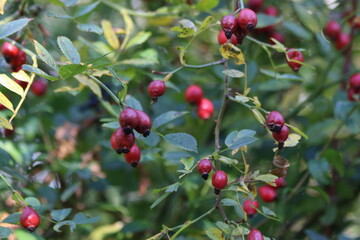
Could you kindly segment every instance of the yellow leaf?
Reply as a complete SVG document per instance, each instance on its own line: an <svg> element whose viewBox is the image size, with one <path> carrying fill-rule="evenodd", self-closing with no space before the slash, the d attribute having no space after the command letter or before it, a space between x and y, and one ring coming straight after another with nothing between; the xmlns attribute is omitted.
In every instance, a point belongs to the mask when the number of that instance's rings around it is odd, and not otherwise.
<svg viewBox="0 0 360 240"><path fill-rule="evenodd" d="M221 46L219 50L223 58L229 59L230 57L234 59L234 63L238 65L241 65L245 63L244 55L243 54L241 50L235 46L229 43L228 43L221 45Z"/></svg>
<svg viewBox="0 0 360 240"><path fill-rule="evenodd" d="M113 30L111 22L107 20L103 20L101 23L103 29L104 35L104 36L106 40L113 49L117 49L120 47L120 43L118 38Z"/></svg>
<svg viewBox="0 0 360 240"><path fill-rule="evenodd" d="M0 84L2 85L6 88L13 92L17 93L18 95L23 96L24 92L22 87L13 80L10 78L5 74L0 74Z"/></svg>
<svg viewBox="0 0 360 240"><path fill-rule="evenodd" d="M6 3L7 0L0 0L0 14L4 14L4 7Z"/></svg>
<svg viewBox="0 0 360 240"><path fill-rule="evenodd" d="M26 74L23 70L21 70L17 72L14 72L11 74L14 78L19 80L22 81L26 82L30 82L30 76Z"/></svg>
<svg viewBox="0 0 360 240"><path fill-rule="evenodd" d="M2 116L0 116L0 126L2 126L10 130L13 130L13 126L11 124L7 119Z"/></svg>
<svg viewBox="0 0 360 240"><path fill-rule="evenodd" d="M125 27L126 32L125 39L124 37L123 43L120 50L123 50L127 44L130 38L131 33L133 32L134 26L133 22L131 18L125 9L121 9L120 13L122 14L125 23L126 29Z"/></svg>
<svg viewBox="0 0 360 240"><path fill-rule="evenodd" d="M0 103L10 110L14 112L13 105L7 97L1 92L0 93Z"/></svg>

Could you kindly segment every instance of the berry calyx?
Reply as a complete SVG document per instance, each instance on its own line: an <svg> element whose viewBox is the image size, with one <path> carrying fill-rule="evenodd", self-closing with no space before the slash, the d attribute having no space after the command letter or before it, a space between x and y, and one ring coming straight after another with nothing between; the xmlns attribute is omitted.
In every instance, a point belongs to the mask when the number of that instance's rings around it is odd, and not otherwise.
<svg viewBox="0 0 360 240"><path fill-rule="evenodd" d="M34 95L38 96L42 96L46 93L47 89L47 85L44 81L40 80L36 80L32 83L31 88L31 90Z"/></svg>
<svg viewBox="0 0 360 240"><path fill-rule="evenodd" d="M191 104L197 104L202 100L203 96L203 91L201 87L197 85L191 85L186 89L185 94L185 98L186 102L190 103Z"/></svg>
<svg viewBox="0 0 360 240"><path fill-rule="evenodd" d="M207 180L208 179L208 175L211 171L213 167L211 161L208 159L203 159L199 162L198 167L198 171L201 175L203 179Z"/></svg>
<svg viewBox="0 0 360 240"><path fill-rule="evenodd" d="M148 93L150 96L153 102L157 102L158 97L163 96L166 90L166 87L164 81L160 80L153 80L148 86Z"/></svg>
<svg viewBox="0 0 360 240"><path fill-rule="evenodd" d="M297 72L300 68L302 66L302 62L304 62L304 58L301 52L293 49L289 49L287 53L287 57L288 57L287 61L288 65L292 68L293 71ZM291 60L296 60L294 61Z"/></svg>
<svg viewBox="0 0 360 240"><path fill-rule="evenodd" d="M10 43L6 42L4 42L1 49L1 52L4 58L7 63L10 63L11 60L17 57L19 50L17 47Z"/></svg>
<svg viewBox="0 0 360 240"><path fill-rule="evenodd" d="M228 182L228 178L226 173L223 171L219 170L215 172L215 173L212 177L212 184L215 190L215 194L219 194L221 189L225 188Z"/></svg>
<svg viewBox="0 0 360 240"><path fill-rule="evenodd" d="M357 73L353 74L350 78L350 88L354 88L355 91L360 91L360 73Z"/></svg>
<svg viewBox="0 0 360 240"><path fill-rule="evenodd" d="M125 153L129 153L132 146L134 145L135 141L135 137L133 132L132 132L129 134L125 134L125 133L122 127L119 127L112 135L110 141L112 147L118 154Z"/></svg>
<svg viewBox="0 0 360 240"><path fill-rule="evenodd" d="M269 130L273 132L279 132L283 126L285 122L284 118L283 118L282 114L276 111L273 111L269 113L266 119L266 125Z"/></svg>
<svg viewBox="0 0 360 240"><path fill-rule="evenodd" d="M36 210L30 207L26 207L23 211L20 217L20 222L22 226L30 232L32 232L39 226L40 222L40 217Z"/></svg>
<svg viewBox="0 0 360 240"><path fill-rule="evenodd" d="M259 208L259 204L258 201L254 200L250 200L248 199L244 201L243 206L242 205L244 212L248 215L246 216L251 217L253 216L258 212L255 210Z"/></svg>
<svg viewBox="0 0 360 240"><path fill-rule="evenodd" d="M130 148L130 150L129 152L124 154L124 157L127 163L131 164L132 167L136 167L137 166L139 161L140 161L141 156L141 152L139 147L135 144Z"/></svg>
<svg viewBox="0 0 360 240"><path fill-rule="evenodd" d="M227 39L230 39L232 35L236 30L238 26L238 22L236 17L232 15L227 15L223 17L221 21L221 25Z"/></svg>
<svg viewBox="0 0 360 240"><path fill-rule="evenodd" d="M136 131L141 134L145 137L149 136L151 127L152 127L152 123L150 118L147 114L142 111L138 110L135 110L137 114L138 120L139 121L137 126L135 128Z"/></svg>
<svg viewBox="0 0 360 240"><path fill-rule="evenodd" d="M341 28L340 24L336 21L334 20L330 20L327 24L324 29L324 34L330 38L332 39L336 39L339 35L341 32Z"/></svg>
<svg viewBox="0 0 360 240"><path fill-rule="evenodd" d="M227 43L228 39L226 38L225 33L224 31L220 31L218 35L218 41L219 45L223 45L223 44ZM237 39L235 35L233 34L231 37L231 42L233 45L237 45Z"/></svg>
<svg viewBox="0 0 360 240"><path fill-rule="evenodd" d="M124 130L124 133L127 135L131 133L133 129L135 129L137 126L139 122L137 113L134 109L130 108L125 108L120 114L119 118L119 122L121 126Z"/></svg>
<svg viewBox="0 0 360 240"><path fill-rule="evenodd" d="M278 143L278 148L281 149L283 148L284 144L284 143L287 139L289 135L289 131L287 126L285 125L283 125L283 126L279 132L274 132L272 133L273 137Z"/></svg>
<svg viewBox="0 0 360 240"><path fill-rule="evenodd" d="M212 115L214 111L214 106L212 102L208 99L206 98L202 98L200 102L198 104L197 109L197 113L200 118L205 119L205 120L210 118Z"/></svg>
<svg viewBox="0 0 360 240"><path fill-rule="evenodd" d="M351 40L351 39L350 35L343 32L341 32L336 39L335 45L336 49L341 50L345 48L350 44Z"/></svg>
<svg viewBox="0 0 360 240"><path fill-rule="evenodd" d="M255 229L252 229L249 233L247 237L247 240L264 240L264 238L262 234L259 230Z"/></svg>
<svg viewBox="0 0 360 240"><path fill-rule="evenodd" d="M248 8L243 8L245 9L240 10L238 18L238 24L240 28L250 31L254 30L257 24L257 17L255 12Z"/></svg>
<svg viewBox="0 0 360 240"><path fill-rule="evenodd" d="M254 12L258 12L262 6L264 1L265 0L250 0L248 3L248 8L252 9Z"/></svg>
<svg viewBox="0 0 360 240"><path fill-rule="evenodd" d="M267 185L260 187L258 190L259 194L261 198L264 202L273 202L276 198L277 194L274 188L268 185Z"/></svg>

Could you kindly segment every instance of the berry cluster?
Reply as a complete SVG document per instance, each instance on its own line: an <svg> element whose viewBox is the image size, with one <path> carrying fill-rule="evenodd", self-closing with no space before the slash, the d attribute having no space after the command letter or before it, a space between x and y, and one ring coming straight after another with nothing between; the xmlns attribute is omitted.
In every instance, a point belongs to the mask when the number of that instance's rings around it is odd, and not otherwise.
<svg viewBox="0 0 360 240"><path fill-rule="evenodd" d="M348 96L348 99L351 101L356 101L360 99L360 73L355 73L350 77L349 84L349 88L347 92Z"/></svg>
<svg viewBox="0 0 360 240"><path fill-rule="evenodd" d="M341 32L341 27L339 23L338 22L334 20L330 20L327 24L324 29L324 34L328 37L333 41L335 42L335 45L336 49L341 50L345 48L350 44L351 40L351 39L350 35L342 31Z"/></svg>
<svg viewBox="0 0 360 240"><path fill-rule="evenodd" d="M216 171L214 170L215 172L212 177L212 186L213 184L215 194L219 194L222 189L226 187L228 183L228 179L227 174L223 171L220 170ZM199 161L198 166L198 171L205 180L207 180L209 174L213 168L213 166L210 160L208 159L203 159Z"/></svg>
<svg viewBox="0 0 360 240"><path fill-rule="evenodd" d="M289 130L285 123L284 116L283 118L282 114L276 111L271 111L268 115L266 119L266 126L272 133L273 138L278 142L278 149L282 149L284 145L284 143L287 139L289 135Z"/></svg>
<svg viewBox="0 0 360 240"><path fill-rule="evenodd" d="M197 106L197 113L200 118L205 119L209 119L212 115L214 111L214 106L212 102L207 98L203 98L203 91L201 87L197 85L191 85L186 89L185 94L185 101L189 103Z"/></svg>
<svg viewBox="0 0 360 240"><path fill-rule="evenodd" d="M22 65L26 63L26 56L25 52L18 48L12 44L7 42L4 42L1 49L2 55L3 55L6 62L10 64L13 71L16 72L22 69Z"/></svg>

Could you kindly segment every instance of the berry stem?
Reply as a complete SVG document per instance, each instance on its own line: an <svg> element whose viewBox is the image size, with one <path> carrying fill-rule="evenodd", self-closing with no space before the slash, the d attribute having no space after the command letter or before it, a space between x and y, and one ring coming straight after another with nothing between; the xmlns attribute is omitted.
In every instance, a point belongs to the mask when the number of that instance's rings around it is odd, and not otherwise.
<svg viewBox="0 0 360 240"><path fill-rule="evenodd" d="M120 104L120 101L119 100L107 86L98 79L97 78L93 76L88 74L87 76L91 78L103 88L110 96L116 103L116 104Z"/></svg>

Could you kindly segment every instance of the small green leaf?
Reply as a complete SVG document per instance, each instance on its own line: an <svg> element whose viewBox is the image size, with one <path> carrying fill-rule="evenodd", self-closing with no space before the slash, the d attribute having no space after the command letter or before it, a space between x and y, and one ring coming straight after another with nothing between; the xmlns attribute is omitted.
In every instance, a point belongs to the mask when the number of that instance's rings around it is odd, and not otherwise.
<svg viewBox="0 0 360 240"><path fill-rule="evenodd" d="M189 151L197 152L197 143L195 138L189 134L185 133L172 133L164 136L164 139L171 144L182 149Z"/></svg>
<svg viewBox="0 0 360 240"><path fill-rule="evenodd" d="M240 71L233 69L226 69L228 70L223 70L223 74L224 74L230 77L235 78L240 78L244 76L244 73Z"/></svg>
<svg viewBox="0 0 360 240"><path fill-rule="evenodd" d="M123 88L120 92L119 90L118 97L120 102L124 102L127 94L128 88L127 84L126 83L122 83Z"/></svg>
<svg viewBox="0 0 360 240"><path fill-rule="evenodd" d="M28 71L33 73L41 77L43 77L49 80L54 81L60 80L59 78L52 76L49 75L40 69L32 66L30 65L25 65L27 64L23 65L22 66L22 67L24 71Z"/></svg>
<svg viewBox="0 0 360 240"><path fill-rule="evenodd" d="M294 131L302 136L307 140L308 140L308 136L306 134L296 127L289 124L285 124L292 129Z"/></svg>
<svg viewBox="0 0 360 240"><path fill-rule="evenodd" d="M80 83L90 88L90 89L94 94L100 98L102 98L102 94L100 86L92 79L84 75L79 75L75 77Z"/></svg>
<svg viewBox="0 0 360 240"><path fill-rule="evenodd" d="M313 32L315 33L320 31L322 30L322 26L321 28L319 20L316 16L316 14L320 14L320 12L312 11L315 9L306 8L300 4L294 4L294 9L297 16L300 21L309 29Z"/></svg>
<svg viewBox="0 0 360 240"><path fill-rule="evenodd" d="M223 156L219 156L221 157L217 160L219 160L224 163L230 165L234 165L238 164L238 160Z"/></svg>
<svg viewBox="0 0 360 240"><path fill-rule="evenodd" d="M139 45L143 44L144 43L149 39L152 34L151 32L138 32L137 34L130 39L126 47L126 49Z"/></svg>
<svg viewBox="0 0 360 240"><path fill-rule="evenodd" d="M207 11L211 10L217 6L219 4L220 0L200 0L196 7L197 7L198 10L203 11Z"/></svg>
<svg viewBox="0 0 360 240"><path fill-rule="evenodd" d="M263 206L261 209L263 213L264 214L268 216L276 217L277 216L273 211L268 208Z"/></svg>
<svg viewBox="0 0 360 240"><path fill-rule="evenodd" d="M75 64L79 64L81 60L78 52L71 41L71 40L66 37L62 36L60 36L57 38L57 42L59 46L59 47L63 53L71 62Z"/></svg>
<svg viewBox="0 0 360 240"><path fill-rule="evenodd" d="M190 170L194 163L194 158L190 157L192 158L184 158L179 161L182 163L183 163L185 170Z"/></svg>
<svg viewBox="0 0 360 240"><path fill-rule="evenodd" d="M328 184L330 179L329 175L330 167L328 161L324 158L320 158L322 159L314 159L309 161L308 164L308 168L311 175L314 178L321 184Z"/></svg>
<svg viewBox="0 0 360 240"><path fill-rule="evenodd" d="M95 2L89 5L84 6L80 8L77 11L74 16L74 18L77 18L85 15L89 13L96 8L99 3L98 1L96 2Z"/></svg>
<svg viewBox="0 0 360 240"><path fill-rule="evenodd" d="M81 213L77 213L74 217L72 221L76 223L77 224L90 224L95 223L100 221L100 217L96 216L98 217L88 217L84 214L80 212Z"/></svg>
<svg viewBox="0 0 360 240"><path fill-rule="evenodd" d="M134 109L143 111L143 109L140 102L134 97L131 95L127 95L125 99L125 105Z"/></svg>
<svg viewBox="0 0 360 240"><path fill-rule="evenodd" d="M76 228L76 223L74 221L66 220L67 221L63 221L58 223L53 226L53 229L57 232L61 232L60 228L65 225L68 225L71 232L73 232Z"/></svg>
<svg viewBox="0 0 360 240"><path fill-rule="evenodd" d="M175 183L167 187L167 189L165 191L166 193L177 192L178 187L182 185L178 182Z"/></svg>
<svg viewBox="0 0 360 240"><path fill-rule="evenodd" d="M185 38L193 36L195 32L194 31L193 29L186 27L174 26L176 27L171 28L171 31L175 31L178 32L178 37L181 38Z"/></svg>
<svg viewBox="0 0 360 240"><path fill-rule="evenodd" d="M44 238L41 238L37 235L30 233L27 231L23 229L15 229L14 232L14 234L17 240L39 240Z"/></svg>
<svg viewBox="0 0 360 240"><path fill-rule="evenodd" d="M223 237L222 231L216 228L207 228L205 232L208 237L210 238L208 239L215 240L225 240L224 235Z"/></svg>
<svg viewBox="0 0 360 240"><path fill-rule="evenodd" d="M307 30L300 25L293 22L286 20L283 24L284 28L292 33L296 36L303 40L310 40L312 36L311 35Z"/></svg>
<svg viewBox="0 0 360 240"><path fill-rule="evenodd" d="M155 118L155 119L153 122L153 128L157 128L174 120L187 114L189 112L183 111L185 112L169 111L162 114Z"/></svg>
<svg viewBox="0 0 360 240"><path fill-rule="evenodd" d="M20 220L20 216L21 214L19 211L18 213L14 213L7 216L2 222L2 223L17 224L18 224ZM0 232L1 234L1 230Z"/></svg>
<svg viewBox="0 0 360 240"><path fill-rule="evenodd" d="M49 66L54 70L57 72L59 72L59 69L55 61L48 51L39 43L35 40L33 41L34 43L35 49L37 54L42 61Z"/></svg>
<svg viewBox="0 0 360 240"><path fill-rule="evenodd" d="M0 239L4 239L5 238L7 239L12 233L11 229L3 227L0 227Z"/></svg>
<svg viewBox="0 0 360 240"><path fill-rule="evenodd" d="M171 193L168 192L162 195L157 199L155 201L150 207L150 209L152 209L156 207L159 203L171 194Z"/></svg>
<svg viewBox="0 0 360 240"><path fill-rule="evenodd" d="M255 176L255 180L264 182L271 185L274 185L275 180L279 177L271 174L262 174L264 175L260 175L256 177Z"/></svg>
<svg viewBox="0 0 360 240"><path fill-rule="evenodd" d="M102 127L113 129L117 129L121 126L120 125L118 121L112 121L114 122L110 122L102 124Z"/></svg>
<svg viewBox="0 0 360 240"><path fill-rule="evenodd" d="M55 5L63 7L66 7L66 5L62 2L59 0L49 0L49 2Z"/></svg>
<svg viewBox="0 0 360 240"><path fill-rule="evenodd" d="M87 70L87 66L86 65L74 64L67 64L69 65L64 65L60 67L60 69L59 73L60 77L64 80L74 76L78 74L80 74L86 71Z"/></svg>
<svg viewBox="0 0 360 240"><path fill-rule="evenodd" d="M41 203L37 198L33 197L27 197L26 199L25 197L25 202L26 202L32 207L40 207L41 205Z"/></svg>
<svg viewBox="0 0 360 240"><path fill-rule="evenodd" d="M226 138L225 140L225 144L231 149L236 149L249 144L257 140L258 139L253 136L257 133L255 131L247 129L243 129L245 130L235 131L231 132Z"/></svg>
<svg viewBox="0 0 360 240"><path fill-rule="evenodd" d="M345 172L345 165L342 157L340 153L340 152L337 151L333 149L329 149L325 151L323 155L326 160L339 172L340 176L344 176Z"/></svg>
<svg viewBox="0 0 360 240"><path fill-rule="evenodd" d="M212 16L207 16L203 21L200 26L200 31L207 29L214 20L214 17Z"/></svg>
<svg viewBox="0 0 360 240"><path fill-rule="evenodd" d="M101 35L103 32L102 28L97 25L93 24L78 24L77 27L80 31L96 33L96 34Z"/></svg>
<svg viewBox="0 0 360 240"><path fill-rule="evenodd" d="M33 19L27 18L23 18L21 19L15 20L7 23L0 26L0 39L2 39L15 33L19 31L27 25Z"/></svg>
<svg viewBox="0 0 360 240"><path fill-rule="evenodd" d="M52 219L58 222L62 221L71 213L72 209L70 208L66 208L64 209L56 210L52 210L50 213Z"/></svg>
<svg viewBox="0 0 360 240"><path fill-rule="evenodd" d="M258 22L257 23L256 28L263 28L268 26L272 26L278 23L279 22L277 18L272 16L261 13L257 13Z"/></svg>
<svg viewBox="0 0 360 240"><path fill-rule="evenodd" d="M221 200L221 204L224 206L239 206L239 203L236 201L232 199L228 198L224 198Z"/></svg>

